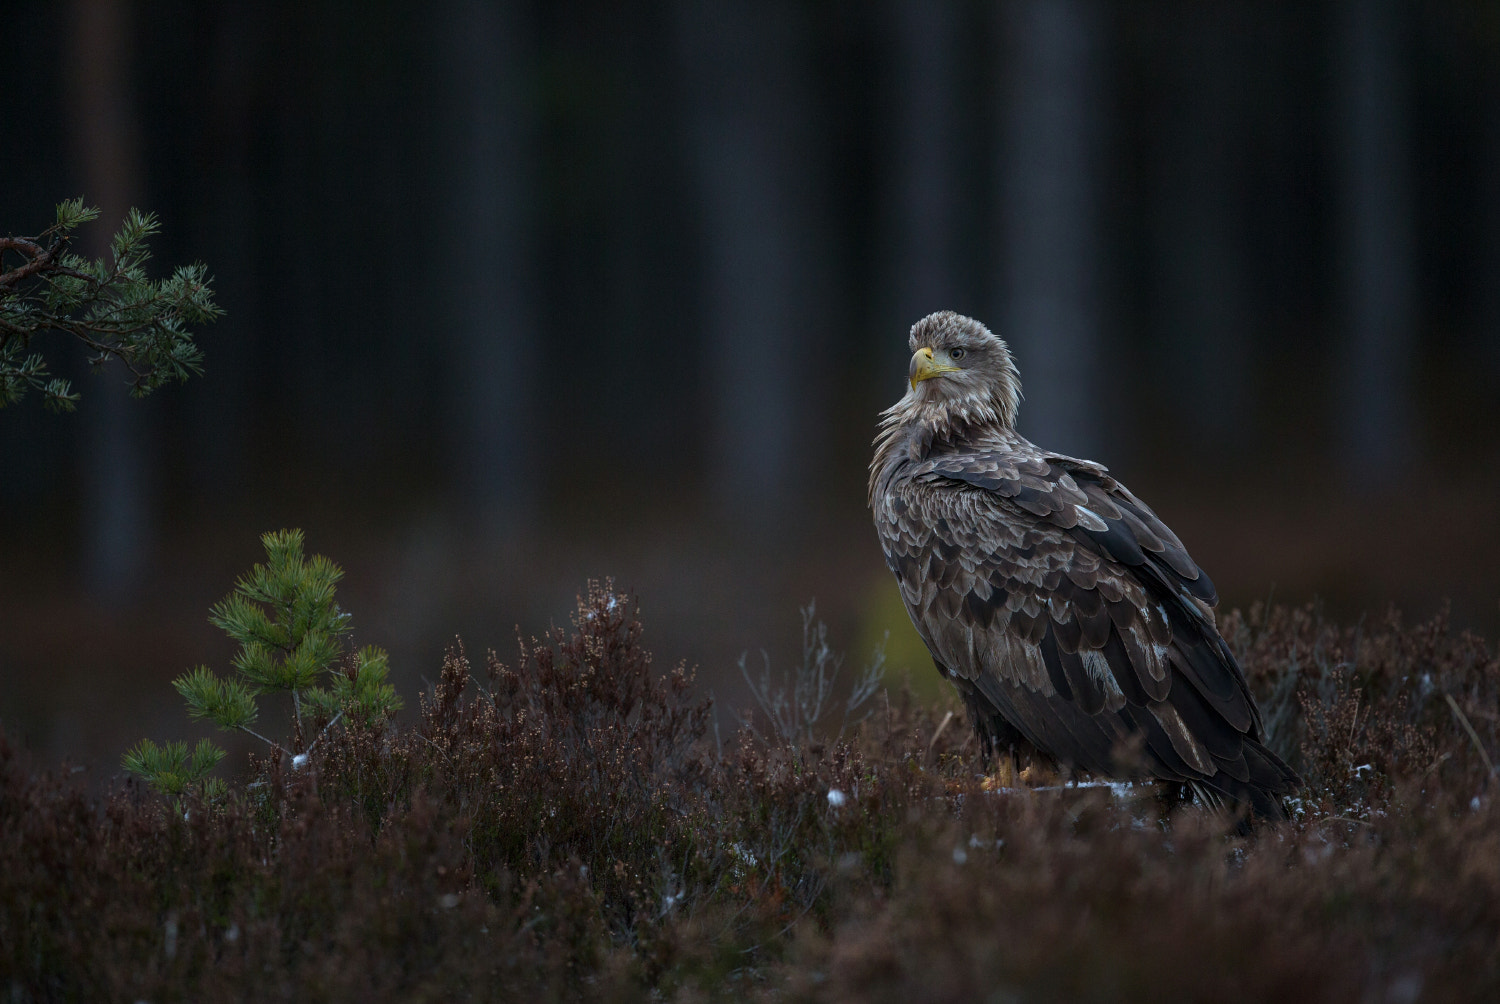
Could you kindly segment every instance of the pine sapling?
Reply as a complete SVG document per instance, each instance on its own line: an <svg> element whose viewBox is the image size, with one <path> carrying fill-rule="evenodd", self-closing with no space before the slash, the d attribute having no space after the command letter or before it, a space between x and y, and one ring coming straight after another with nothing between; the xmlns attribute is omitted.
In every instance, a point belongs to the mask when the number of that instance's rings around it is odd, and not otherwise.
<svg viewBox="0 0 1500 1004"><path fill-rule="evenodd" d="M379 725L402 706L388 678L388 655L381 649L371 645L345 654L342 639L352 628L351 618L336 603L336 587L344 572L326 556L303 557L304 534L299 530L283 530L262 535L268 559L240 578L233 593L211 609L210 621L241 645L231 662L236 675L221 678L206 666L198 666L172 681L194 719L207 720L223 731L245 731L300 766L319 738L345 716L366 726ZM206 796L221 790L205 777L225 754L204 739L190 756L184 743L169 743L160 748L146 739L125 757L125 767L169 795L198 785ZM288 693L291 700L290 738L285 746L254 729L259 713L259 697L272 693ZM303 739L309 726L320 731L310 744Z"/></svg>

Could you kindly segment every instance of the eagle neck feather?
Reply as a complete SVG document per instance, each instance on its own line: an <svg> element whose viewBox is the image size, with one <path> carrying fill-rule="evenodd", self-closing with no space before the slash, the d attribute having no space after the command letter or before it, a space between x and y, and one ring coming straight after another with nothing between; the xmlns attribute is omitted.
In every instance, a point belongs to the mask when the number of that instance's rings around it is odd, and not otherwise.
<svg viewBox="0 0 1500 1004"><path fill-rule="evenodd" d="M881 414L879 430L874 441L875 451L870 467L867 504L873 504L878 487L889 479L905 462L918 462L938 452L947 452L987 445L1009 444L1018 438L1013 430L1015 407L1010 401L996 401L992 395L968 395L955 399L942 398L929 399L914 389Z"/></svg>

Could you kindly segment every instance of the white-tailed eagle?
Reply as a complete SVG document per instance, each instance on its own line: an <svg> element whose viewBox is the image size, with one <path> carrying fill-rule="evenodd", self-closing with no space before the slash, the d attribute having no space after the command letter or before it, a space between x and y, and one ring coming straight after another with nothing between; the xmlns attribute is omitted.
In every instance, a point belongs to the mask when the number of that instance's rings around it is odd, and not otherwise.
<svg viewBox="0 0 1500 1004"><path fill-rule="evenodd" d="M1101 465L1041 450L1014 430L1021 386L1007 345L974 319L941 311L919 321L910 332L909 392L883 415L870 472L869 502L889 567L896 577L909 614L941 673L958 686L987 754L1035 750L1061 766L1112 778L1187 784L1209 805L1246 808L1258 818L1285 819L1282 797L1300 785L1298 776L1263 744L1263 722L1239 665L1215 626L1216 590L1169 528Z"/></svg>

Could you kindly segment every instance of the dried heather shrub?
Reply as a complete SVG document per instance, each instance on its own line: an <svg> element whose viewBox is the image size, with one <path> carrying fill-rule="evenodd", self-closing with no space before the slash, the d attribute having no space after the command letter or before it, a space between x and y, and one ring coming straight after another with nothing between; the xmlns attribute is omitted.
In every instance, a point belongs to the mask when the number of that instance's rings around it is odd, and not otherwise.
<svg viewBox="0 0 1500 1004"><path fill-rule="evenodd" d="M1088 788L1002 793L983 791L972 733L955 702L932 708L892 691L844 742L779 743L746 731L714 742L711 710L682 668L659 674L644 646L634 604L603 584L581 599L570 629L524 643L510 665L490 654L477 680L461 644L453 645L413 727L335 729L300 771L266 760L227 802L174 807L131 785L96 800L69 773L40 771L0 735L0 986L11 999L465 999L1130 1000L1500 1000L1500 818L1488 762L1497 754L1500 662L1484 640L1434 620L1406 626L1396 614L1351 628L1328 623L1313 609L1260 608L1225 619L1279 746L1308 778L1294 824L1238 837L1198 810Z"/></svg>

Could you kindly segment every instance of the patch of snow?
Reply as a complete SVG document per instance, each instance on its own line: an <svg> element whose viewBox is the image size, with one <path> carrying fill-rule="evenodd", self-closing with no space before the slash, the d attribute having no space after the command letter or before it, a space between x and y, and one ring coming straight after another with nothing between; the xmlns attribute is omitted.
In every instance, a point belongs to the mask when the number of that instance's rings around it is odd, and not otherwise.
<svg viewBox="0 0 1500 1004"><path fill-rule="evenodd" d="M956 846L952 853L952 857L955 864L960 865L965 864L968 858L967 852L960 846Z"/></svg>
<svg viewBox="0 0 1500 1004"><path fill-rule="evenodd" d="M1044 792L1090 789L1108 789L1116 798L1127 799L1134 798L1137 792L1135 783L1129 782L1099 780L1080 782L1070 781L1060 785L1048 785L1032 787L1027 786L1013 787L998 787L990 789L990 793L1021 793Z"/></svg>
<svg viewBox="0 0 1500 1004"><path fill-rule="evenodd" d="M844 792L836 788L831 788L827 793L827 799L831 807L838 808L844 805L847 801L847 797Z"/></svg>

